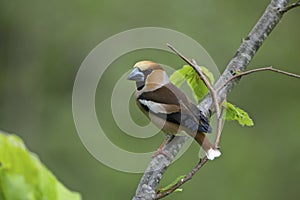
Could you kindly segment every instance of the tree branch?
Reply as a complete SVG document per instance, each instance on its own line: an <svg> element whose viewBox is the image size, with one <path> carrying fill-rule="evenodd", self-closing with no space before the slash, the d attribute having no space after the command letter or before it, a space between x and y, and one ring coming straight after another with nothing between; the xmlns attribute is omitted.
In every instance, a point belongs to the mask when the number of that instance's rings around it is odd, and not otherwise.
<svg viewBox="0 0 300 200"><path fill-rule="evenodd" d="M300 6L300 0L287 6L280 9L278 10L282 13L284 13L290 10L299 6Z"/></svg>
<svg viewBox="0 0 300 200"><path fill-rule="evenodd" d="M257 51L271 32L279 22L284 12L280 11L286 7L289 1L290 0L272 0L259 20L242 43L234 56L230 61L225 70L214 86L215 89L221 87L228 80L235 75L234 72L244 72L249 63ZM152 159L140 182L133 200L151 200L156 198L156 192L160 181L167 168L175 157L185 141L187 137L175 137L172 142L171 142L164 147L163 151L169 154L169 160L166 155L159 154ZM215 113L215 107L211 95L207 95L200 103L199 106L204 114ZM237 78L234 78L218 91L217 97L219 102L221 102L225 99L227 95L239 81ZM197 165L199 169L204 165L202 163L201 166ZM171 148L174 144L175 148ZM205 161L205 158L201 159ZM161 197L164 194L160 194ZM170 151L169 149L174 149Z"/></svg>
<svg viewBox="0 0 300 200"><path fill-rule="evenodd" d="M134 197L133 200L151 200L156 198L156 191L158 187L158 185L163 175L167 168L175 158L182 146L186 141L188 138L188 136L177 136L167 144L164 146L163 151L168 154L167 156L163 154L159 154L153 157L148 166L139 184Z"/></svg>
<svg viewBox="0 0 300 200"><path fill-rule="evenodd" d="M205 156L204 158L200 160L196 167L191 170L191 172L183 178L171 188L165 192L163 193L158 193L155 199L160 199L166 196L167 196L173 192L186 182L192 179L192 177L197 173L195 172L199 171L208 160L209 159Z"/></svg>
<svg viewBox="0 0 300 200"><path fill-rule="evenodd" d="M281 70L273 68L272 66L268 66L270 67L266 67L254 69L243 72L236 74L223 83L224 84L220 87L216 89L218 91L227 84L234 79L247 75L251 74L255 72L264 71L272 71L278 73L279 73L292 77L296 78L300 78L300 75L295 74Z"/></svg>

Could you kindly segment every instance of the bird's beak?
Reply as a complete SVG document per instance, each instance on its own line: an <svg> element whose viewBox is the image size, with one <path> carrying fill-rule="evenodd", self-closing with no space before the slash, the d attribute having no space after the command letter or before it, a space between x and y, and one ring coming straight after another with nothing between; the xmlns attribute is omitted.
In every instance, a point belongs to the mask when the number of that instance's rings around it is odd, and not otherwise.
<svg viewBox="0 0 300 200"><path fill-rule="evenodd" d="M140 81L144 81L144 77L145 77L143 73L137 68L134 68L132 72L131 72L127 78L129 80Z"/></svg>

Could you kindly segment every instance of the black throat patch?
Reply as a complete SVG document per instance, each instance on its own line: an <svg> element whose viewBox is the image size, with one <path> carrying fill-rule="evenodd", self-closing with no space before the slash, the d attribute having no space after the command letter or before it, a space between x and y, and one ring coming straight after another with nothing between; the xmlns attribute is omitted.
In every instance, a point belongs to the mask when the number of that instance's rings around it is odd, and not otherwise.
<svg viewBox="0 0 300 200"><path fill-rule="evenodd" d="M147 81L147 77L152 71L152 69L146 69L148 70L141 71L144 75L144 81L137 81L136 83L136 87L138 91L142 90L145 85L146 79Z"/></svg>

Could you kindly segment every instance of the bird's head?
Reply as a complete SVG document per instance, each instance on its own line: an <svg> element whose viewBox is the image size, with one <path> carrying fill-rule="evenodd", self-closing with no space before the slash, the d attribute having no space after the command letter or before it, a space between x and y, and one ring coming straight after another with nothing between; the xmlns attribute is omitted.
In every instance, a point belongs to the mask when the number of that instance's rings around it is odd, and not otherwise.
<svg viewBox="0 0 300 200"><path fill-rule="evenodd" d="M129 75L127 79L132 80L136 82L137 88L139 90L143 89L148 91L156 89L161 86L166 84L170 82L167 75L161 65L152 61L138 61L134 66L134 68Z"/></svg>

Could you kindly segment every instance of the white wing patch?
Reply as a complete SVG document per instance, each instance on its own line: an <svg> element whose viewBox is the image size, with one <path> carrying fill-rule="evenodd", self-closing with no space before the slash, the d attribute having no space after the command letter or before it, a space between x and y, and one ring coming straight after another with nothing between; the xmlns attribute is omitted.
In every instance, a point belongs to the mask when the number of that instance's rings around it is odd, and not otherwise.
<svg viewBox="0 0 300 200"><path fill-rule="evenodd" d="M139 102L144 105L148 107L149 109L150 110L155 113L163 113L167 114L168 113L166 109L164 108L164 104L157 103L155 102L142 99L139 99Z"/></svg>

